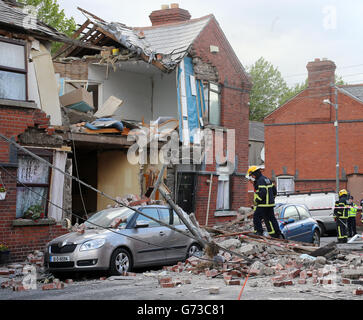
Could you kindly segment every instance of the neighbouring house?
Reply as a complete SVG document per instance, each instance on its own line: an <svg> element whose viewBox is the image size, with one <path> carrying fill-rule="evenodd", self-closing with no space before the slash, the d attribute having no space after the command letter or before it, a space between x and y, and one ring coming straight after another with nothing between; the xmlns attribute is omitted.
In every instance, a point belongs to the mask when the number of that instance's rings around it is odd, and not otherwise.
<svg viewBox="0 0 363 320"><path fill-rule="evenodd" d="M279 192L297 192L336 191L336 132L335 128L336 115L334 105L338 104L339 161L339 189L346 188L354 197L357 203L363 198L363 159L361 155L363 151L363 142L362 138L363 126L363 85L339 85L337 90L331 86L335 83L335 74L336 66L334 62L326 59L317 59L307 64L308 76L308 87L267 116L264 121L265 126L266 172L274 178Z"/></svg>
<svg viewBox="0 0 363 320"><path fill-rule="evenodd" d="M194 212L200 224L215 224L235 216L238 209L248 203L247 182L243 179L248 166L249 109L248 104L251 81L213 14L191 20L191 14L174 3L150 14L151 27L130 27L118 22L110 23L80 8L86 19L72 37L85 44L102 47L102 51L66 44L54 55L54 66L60 86L60 96L68 95L77 90L92 92L92 110L88 113L62 106L64 128L70 125L71 131L64 130L63 137L73 149L73 157L80 179L115 198L130 194L142 197L149 186L153 184L161 167L161 163L149 161L145 164L130 163L127 155L135 141L129 138L133 129L149 127L157 123L162 127L179 130L179 158L187 161L169 166L164 180L177 204L189 213ZM191 152L182 152L190 146L205 146L205 137L198 133L200 129L208 129L211 133L220 132L224 142L222 150L210 164L203 157L199 164L190 163ZM112 201L74 183L73 188L73 212L80 214L98 211L112 205ZM122 124L121 128L95 130L89 125L99 121L98 111L102 115L109 98L118 101L110 119ZM235 129L235 156L232 162L226 152L228 139L227 129ZM166 142L161 141L158 147L162 148Z"/></svg>
<svg viewBox="0 0 363 320"><path fill-rule="evenodd" d="M14 1L0 0L0 134L20 144L64 171L67 165L68 154L71 150L64 142L60 135L55 134L55 127L62 124L61 112L58 93L58 87L50 53L50 46L52 41L60 42L77 43L41 22L24 10L22 6ZM11 260L16 261L22 260L31 252L35 250L42 250L47 242L55 237L68 232L62 226L63 212L57 206L61 207L68 202L63 199L70 195L70 189L64 188L64 177L2 138L0 138L0 182L6 190L6 196L0 200L0 243L5 243L11 250ZM28 209L33 206L37 206L39 217L27 216ZM47 199L56 205L50 204Z"/></svg>

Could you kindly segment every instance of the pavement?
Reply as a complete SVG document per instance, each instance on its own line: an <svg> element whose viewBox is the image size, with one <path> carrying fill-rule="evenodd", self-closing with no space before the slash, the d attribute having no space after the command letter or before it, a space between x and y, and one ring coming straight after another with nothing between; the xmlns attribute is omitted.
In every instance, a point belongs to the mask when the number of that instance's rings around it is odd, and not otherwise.
<svg viewBox="0 0 363 320"><path fill-rule="evenodd" d="M247 279L242 277L237 285L228 285L222 274L214 278L205 273L195 274L189 271L173 272L166 268L160 268L151 270L135 270L134 274L130 273L124 276L112 277L102 273L89 273L76 275L66 275L59 280L62 285L58 289L50 286L50 290L44 290L43 284L38 282L34 288L30 290L23 291L9 287L4 289L0 289L0 300L63 300L67 301L76 300L147 300L151 301L174 300L183 300L187 301L200 300L212 301L223 300L238 300L239 296L241 300L363 300L363 295L357 295L356 290L362 287L356 284L342 284L340 274L335 274L337 281L314 283L309 279L305 284L298 284L298 278L291 280L290 285L275 286L270 277L262 276L251 276ZM168 288L162 286L160 279L171 278L175 286ZM322 237L321 246L336 240L336 237ZM9 280L12 276L0 276L0 284ZM66 278L72 276L72 281L67 283Z"/></svg>

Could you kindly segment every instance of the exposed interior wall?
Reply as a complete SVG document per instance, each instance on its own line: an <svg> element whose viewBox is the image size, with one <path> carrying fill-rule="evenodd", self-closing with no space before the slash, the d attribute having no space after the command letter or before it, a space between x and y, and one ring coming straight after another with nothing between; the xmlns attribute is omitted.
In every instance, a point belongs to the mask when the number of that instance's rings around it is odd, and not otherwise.
<svg viewBox="0 0 363 320"><path fill-rule="evenodd" d="M124 101L122 107L117 111L116 115L121 117L121 119L128 120L134 120L141 121L143 116L146 122L151 119L151 108L152 94L151 77L140 74L128 72L121 70L116 71L110 70L107 80L106 77L106 68L102 66L89 65L89 79L95 81L102 81L103 85L103 103L111 96L114 96Z"/></svg>
<svg viewBox="0 0 363 320"><path fill-rule="evenodd" d="M178 119L178 111L176 83L176 71L169 74L162 73L154 75L153 80L154 84L153 97L153 119L155 120L159 117L172 117Z"/></svg>
<svg viewBox="0 0 363 320"><path fill-rule="evenodd" d="M98 189L113 197L122 197L128 194L133 194L140 195L140 190L139 175L140 171L139 166L130 164L127 159L127 151L111 151L99 152L98 157ZM97 197L97 210L104 210L108 205L114 205L114 202L98 194Z"/></svg>
<svg viewBox="0 0 363 320"><path fill-rule="evenodd" d="M161 116L169 116L177 118L178 113L177 104L177 97L175 72L168 74L164 74L160 71L148 71L145 66L145 72L140 71L139 69L135 72L127 71L121 68L114 72L110 66L108 77L106 75L106 67L94 65L90 64L88 73L90 81L102 83L101 89L102 103L106 101L110 96L114 96L124 101L124 103L115 115L125 120L132 120L141 121L143 117L145 122L156 119Z"/></svg>

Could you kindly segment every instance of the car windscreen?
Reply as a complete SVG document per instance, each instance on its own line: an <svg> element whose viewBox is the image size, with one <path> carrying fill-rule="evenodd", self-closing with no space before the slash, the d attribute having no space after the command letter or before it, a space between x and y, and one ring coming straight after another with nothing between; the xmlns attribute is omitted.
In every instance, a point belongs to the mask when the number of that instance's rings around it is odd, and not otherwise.
<svg viewBox="0 0 363 320"><path fill-rule="evenodd" d="M88 219L85 223L86 228L95 228L102 227L107 228L111 227L111 226L115 219L122 219L122 223L120 224L119 228L126 227L127 224L130 219L134 213L134 211L130 209L126 208L109 208L111 209L106 209L96 213L92 217Z"/></svg>
<svg viewBox="0 0 363 320"><path fill-rule="evenodd" d="M276 204L275 208L274 209L275 216L276 218L280 218L283 207L283 205L281 204Z"/></svg>

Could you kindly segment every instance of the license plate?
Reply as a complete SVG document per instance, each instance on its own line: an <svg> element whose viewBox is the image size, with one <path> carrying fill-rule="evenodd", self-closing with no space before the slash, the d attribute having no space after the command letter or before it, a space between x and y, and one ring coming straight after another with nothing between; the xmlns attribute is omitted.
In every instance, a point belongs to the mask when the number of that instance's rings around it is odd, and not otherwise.
<svg viewBox="0 0 363 320"><path fill-rule="evenodd" d="M70 257L68 256L51 256L50 258L50 262L68 262L70 261Z"/></svg>

